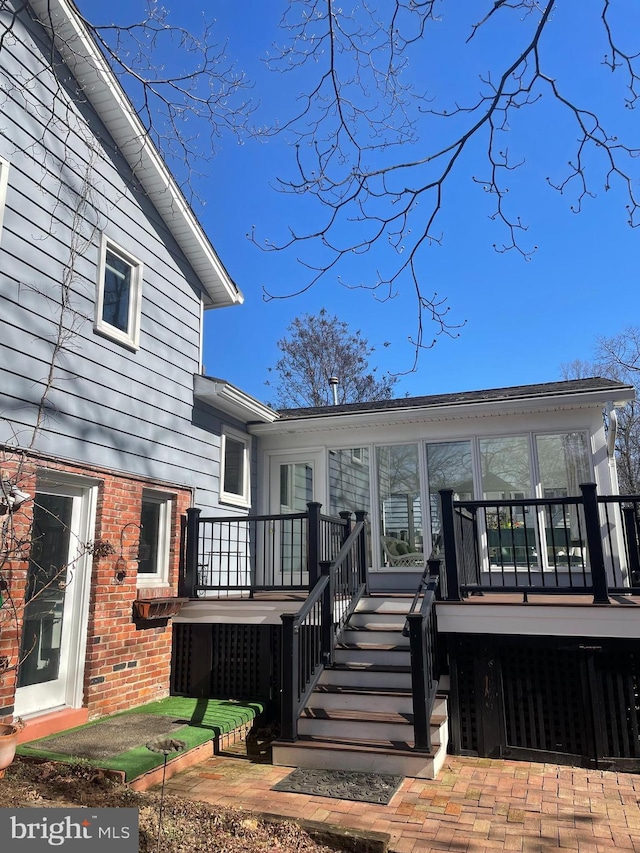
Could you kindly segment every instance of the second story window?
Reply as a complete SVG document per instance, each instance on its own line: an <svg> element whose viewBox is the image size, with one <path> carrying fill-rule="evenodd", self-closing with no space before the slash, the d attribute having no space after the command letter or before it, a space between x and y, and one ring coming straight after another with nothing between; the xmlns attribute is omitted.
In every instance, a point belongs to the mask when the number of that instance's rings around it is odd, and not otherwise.
<svg viewBox="0 0 640 853"><path fill-rule="evenodd" d="M95 329L106 336L135 349L139 346L142 274L142 264L107 238L103 237L98 273Z"/></svg>

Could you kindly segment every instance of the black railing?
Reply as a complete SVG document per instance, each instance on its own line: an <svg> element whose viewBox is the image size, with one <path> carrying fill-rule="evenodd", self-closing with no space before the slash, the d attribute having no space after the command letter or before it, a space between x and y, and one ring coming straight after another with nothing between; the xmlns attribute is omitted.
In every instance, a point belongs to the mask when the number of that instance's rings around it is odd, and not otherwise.
<svg viewBox="0 0 640 853"><path fill-rule="evenodd" d="M298 719L325 666L332 662L336 640L367 585L365 512L357 512L355 525L349 534L334 562L320 561L321 575L301 609L295 614L282 614L282 693L281 736L284 740L295 741L297 737Z"/></svg>
<svg viewBox="0 0 640 853"><path fill-rule="evenodd" d="M335 559L349 531L349 526L345 518L334 518L321 515L320 503L310 502L305 513L250 516L200 517L200 509L187 510L185 559L179 594L195 598L202 594L240 592L250 594L262 591L276 591L307 590L313 588L320 576L320 561Z"/></svg>
<svg viewBox="0 0 640 853"><path fill-rule="evenodd" d="M446 599L454 600L473 592L522 592L525 596L531 593L578 593L593 594L595 603L607 603L611 592L640 592L640 496L598 496L595 484L581 484L581 496L497 501L454 501L452 490L441 490L442 528L447 584Z"/></svg>
<svg viewBox="0 0 640 853"><path fill-rule="evenodd" d="M435 602L438 596L440 576L440 559L429 559L407 618L406 632L409 636L412 686L414 729L414 748L419 751L431 752L431 719L437 693L440 674L440 661ZM422 600L419 610L417 605L422 596Z"/></svg>

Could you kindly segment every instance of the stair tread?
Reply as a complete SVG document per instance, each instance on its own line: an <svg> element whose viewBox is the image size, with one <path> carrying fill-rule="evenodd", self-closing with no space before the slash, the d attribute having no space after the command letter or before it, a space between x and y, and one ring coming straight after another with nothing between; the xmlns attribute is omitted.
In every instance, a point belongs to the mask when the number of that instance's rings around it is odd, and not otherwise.
<svg viewBox="0 0 640 853"><path fill-rule="evenodd" d="M366 672L384 672L406 674L411 672L411 667L402 665L392 664L385 665L383 664L372 664L364 662L334 663L330 666L325 668L325 672L329 673L333 670L341 671Z"/></svg>
<svg viewBox="0 0 640 853"><path fill-rule="evenodd" d="M412 696L412 690L399 687L360 687L356 685L344 685L318 684L313 692L319 693L350 694L377 696L387 696L408 697Z"/></svg>
<svg viewBox="0 0 640 853"><path fill-rule="evenodd" d="M334 721L377 722L403 723L409 725L413 725L413 714L405 713L364 710L328 709L308 706L302 712L301 716L308 719Z"/></svg>
<svg viewBox="0 0 640 853"><path fill-rule="evenodd" d="M414 718L412 713L407 713L388 711L382 711L338 709L329 709L307 706L300 716L309 719L328 721L337 721L393 723L399 723L413 725ZM431 727L438 727L447 720L447 716L443 714L432 714L431 719Z"/></svg>
<svg viewBox="0 0 640 853"><path fill-rule="evenodd" d="M294 743L283 741L274 741L272 745L280 747L297 747L302 746L319 749L349 752L376 753L396 756L401 755L429 757L435 757L440 744L436 742L432 742L432 750L428 752L416 751L409 742L401 741L378 740L340 739L311 735L300 735Z"/></svg>
<svg viewBox="0 0 640 853"><path fill-rule="evenodd" d="M387 644L379 643L360 643L338 642L334 648L344 650L355 650L360 649L364 650L397 651L406 652L410 649L408 645Z"/></svg>

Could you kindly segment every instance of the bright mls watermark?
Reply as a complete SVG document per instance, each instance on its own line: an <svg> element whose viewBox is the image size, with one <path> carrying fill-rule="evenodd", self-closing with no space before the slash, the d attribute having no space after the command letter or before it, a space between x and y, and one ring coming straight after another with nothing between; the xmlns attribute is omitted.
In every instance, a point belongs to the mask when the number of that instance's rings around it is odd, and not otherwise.
<svg viewBox="0 0 640 853"><path fill-rule="evenodd" d="M66 852L99 853L139 853L138 816L137 808L0 808L0 837L2 841L2 849L8 853L40 853L56 848Z"/></svg>

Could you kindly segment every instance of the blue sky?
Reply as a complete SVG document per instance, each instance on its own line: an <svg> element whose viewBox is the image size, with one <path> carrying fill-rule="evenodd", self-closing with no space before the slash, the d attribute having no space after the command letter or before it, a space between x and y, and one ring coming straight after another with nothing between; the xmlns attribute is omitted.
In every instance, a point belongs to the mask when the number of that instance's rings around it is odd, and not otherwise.
<svg viewBox="0 0 640 853"><path fill-rule="evenodd" d="M513 205L529 227L525 242L539 247L529 262L515 253L499 254L492 247L505 236L489 218L491 200L470 177L486 173L479 145L472 148L449 183L442 218L443 242L424 251L419 272L425 292L436 291L448 300L451 322L465 323L456 339L440 335L434 348L421 353L418 370L399 379L396 394L424 394L550 381L560 378L560 363L592 357L597 336L610 336L638 322L638 231L628 227L623 195L616 184L605 194L603 172L596 173L597 199L589 199L579 216L569 209L573 198L559 195L546 184L545 176L558 177L568 158L575 131L549 99L522 117L509 142L513 151L526 157L525 167L512 176ZM260 239L280 239L290 225L301 229L317 212L307 204L274 191L276 178L292 174L293 151L284 138L238 143L230 136L222 141L198 188L208 202L196 211L225 265L245 295L244 306L207 312L204 360L208 374L222 377L262 400L270 400L267 369L278 359L276 343L293 317L325 307L359 330L378 349L372 360L382 369L401 374L412 365L413 349L408 340L415 328L415 308L410 289L404 289L391 301L382 302L369 291L343 288L333 276L302 296L265 302L262 288L285 295L306 282L296 252L263 253L245 237L254 226ZM254 82L252 94L259 104L255 119L269 123L284 120L295 107L295 98L306 82L305 74L283 75L267 70L264 59L274 40L284 40L276 27L282 3L247 0L241 6L231 0L221 0L205 11L216 16L218 39ZM637 112L617 107L624 94L622 85L612 89L599 64L605 49L597 31L587 25L596 0L565 3L545 52L560 81L570 74L572 95L596 100L605 118L640 141ZM415 76L443 101L477 93L477 74L513 51L514 34L499 28L482 35L466 58L447 41L452 31L444 26ZM191 26L205 4L192 0L173 11L173 20ZM382 257L376 252L358 258L357 280L370 281ZM106 22L104 3L80 0L79 5L90 20ZM110 18L127 21L132 2L109 3ZM470 5L485 13L492 3L470 0ZM617 7L632 8L628 0L618 0Z"/></svg>

